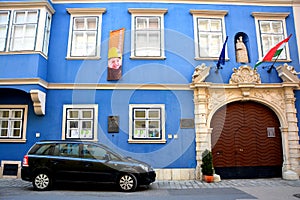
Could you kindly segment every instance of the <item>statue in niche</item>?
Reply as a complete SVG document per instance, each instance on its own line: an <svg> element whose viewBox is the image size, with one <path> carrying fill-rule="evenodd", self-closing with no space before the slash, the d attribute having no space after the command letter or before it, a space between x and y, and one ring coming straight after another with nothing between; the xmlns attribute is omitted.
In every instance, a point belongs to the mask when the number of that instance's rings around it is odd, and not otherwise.
<svg viewBox="0 0 300 200"><path fill-rule="evenodd" d="M247 49L243 41L243 37L241 36L239 36L238 40L237 38L236 47L236 62L241 63L247 63L249 62Z"/></svg>

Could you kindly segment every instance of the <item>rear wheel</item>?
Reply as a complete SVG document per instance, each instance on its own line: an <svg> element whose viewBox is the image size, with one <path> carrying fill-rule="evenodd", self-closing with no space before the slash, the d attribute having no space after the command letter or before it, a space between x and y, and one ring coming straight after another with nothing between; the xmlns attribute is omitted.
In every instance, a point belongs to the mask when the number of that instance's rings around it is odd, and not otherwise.
<svg viewBox="0 0 300 200"><path fill-rule="evenodd" d="M32 183L34 188L37 190L43 191L44 190L49 190L51 186L52 182L52 180L48 173L40 172L35 175Z"/></svg>
<svg viewBox="0 0 300 200"><path fill-rule="evenodd" d="M123 176L122 174L118 180L118 184L120 189L125 192L130 192L135 191L135 190L137 186L137 181L136 177L132 174L123 174Z"/></svg>

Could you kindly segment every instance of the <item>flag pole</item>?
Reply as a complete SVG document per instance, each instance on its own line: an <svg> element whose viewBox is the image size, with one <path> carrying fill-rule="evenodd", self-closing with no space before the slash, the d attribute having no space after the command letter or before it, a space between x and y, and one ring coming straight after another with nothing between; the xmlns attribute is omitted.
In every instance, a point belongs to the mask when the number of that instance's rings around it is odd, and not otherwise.
<svg viewBox="0 0 300 200"><path fill-rule="evenodd" d="M267 71L269 74L271 71L273 67L274 69L274 64L276 63L278 58L280 55L281 54L277 55L276 59L274 61Z"/></svg>

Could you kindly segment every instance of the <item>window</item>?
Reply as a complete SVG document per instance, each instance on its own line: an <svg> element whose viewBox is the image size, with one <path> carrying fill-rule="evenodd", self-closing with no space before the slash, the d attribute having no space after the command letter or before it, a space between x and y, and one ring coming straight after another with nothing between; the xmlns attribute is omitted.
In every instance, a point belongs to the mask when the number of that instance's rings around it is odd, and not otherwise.
<svg viewBox="0 0 300 200"><path fill-rule="evenodd" d="M259 56L260 58L264 57L269 50L278 43L284 39L287 38L285 19L289 14L290 13L265 13L255 12L251 14L255 18L258 47ZM290 60L288 45L285 46L285 47L278 58L278 61L282 60L285 61Z"/></svg>
<svg viewBox="0 0 300 200"><path fill-rule="evenodd" d="M166 143L165 136L165 106L161 104L133 104L129 106L130 119L129 126L130 127L129 134L129 143Z"/></svg>
<svg viewBox="0 0 300 200"><path fill-rule="evenodd" d="M101 31L102 15L105 11L105 9L100 8L98 9L67 9L71 15L70 22L69 41L68 54L67 58L72 59L100 59L100 51Z"/></svg>
<svg viewBox="0 0 300 200"><path fill-rule="evenodd" d="M72 139L93 140L97 141L97 124L98 106L96 105L65 105L64 107L63 120L63 133L62 138L65 139Z"/></svg>
<svg viewBox="0 0 300 200"><path fill-rule="evenodd" d="M4 5L1 5L0 12L0 53L4 54L11 53L21 53L24 51L34 53L38 53L43 52L42 54L47 57L49 39L50 35L51 17L54 11L50 4L47 2L34 3L28 2L22 3L8 3Z"/></svg>
<svg viewBox="0 0 300 200"><path fill-rule="evenodd" d="M67 143L65 144L56 144L54 152L54 156L55 155L63 157L69 157L78 158L79 156L79 144L72 143L68 144Z"/></svg>
<svg viewBox="0 0 300 200"><path fill-rule="evenodd" d="M26 131L27 111L27 106L19 106L15 105L13 106L9 106L1 105L0 108L0 142L14 142L21 141L21 142L25 141L26 135Z"/></svg>
<svg viewBox="0 0 300 200"><path fill-rule="evenodd" d="M34 50L35 48L36 35L37 31L38 14L39 14L37 10L32 10L34 11L15 11L14 14L13 19L11 36L10 49L12 51L30 50Z"/></svg>
<svg viewBox="0 0 300 200"><path fill-rule="evenodd" d="M220 11L198 10L190 10L191 14L193 15L194 27L195 52L195 59L218 59L224 42L226 37L225 30L224 16L227 14L227 11Z"/></svg>
<svg viewBox="0 0 300 200"><path fill-rule="evenodd" d="M45 55L48 55L48 49L50 37L51 17L47 12L47 14L45 24L44 33L43 48L42 50Z"/></svg>
<svg viewBox="0 0 300 200"><path fill-rule="evenodd" d="M0 51L5 51L6 47L6 42L8 33L9 19L10 15L10 11L0 11Z"/></svg>
<svg viewBox="0 0 300 200"><path fill-rule="evenodd" d="M129 9L129 11L132 15L132 30L131 41L132 39L131 46L131 58L142 59L165 59L164 46L164 14L168 11L165 9Z"/></svg>

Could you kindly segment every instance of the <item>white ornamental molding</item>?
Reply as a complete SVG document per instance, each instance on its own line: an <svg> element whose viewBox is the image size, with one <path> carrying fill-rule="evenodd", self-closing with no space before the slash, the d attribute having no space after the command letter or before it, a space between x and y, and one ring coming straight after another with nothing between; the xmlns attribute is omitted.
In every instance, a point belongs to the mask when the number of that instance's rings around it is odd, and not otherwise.
<svg viewBox="0 0 300 200"><path fill-rule="evenodd" d="M205 80L209 74L210 70L210 67L207 67L203 62L202 64L197 66L194 71L192 78L192 82L195 83L201 82L205 81Z"/></svg>
<svg viewBox="0 0 300 200"><path fill-rule="evenodd" d="M282 66L280 66L276 68L277 71L279 76L283 81L284 82L289 82L300 83L300 81L298 77L298 76L300 73L300 72L296 72L293 66L291 66L286 63Z"/></svg>
<svg viewBox="0 0 300 200"><path fill-rule="evenodd" d="M253 69L249 66L241 66L237 69L235 68L233 69L234 73L233 73L229 82L231 84L249 83L260 84L261 82L260 76L257 72L257 71Z"/></svg>
<svg viewBox="0 0 300 200"><path fill-rule="evenodd" d="M35 114L38 115L45 115L45 111L46 97L46 93L43 92L39 90L30 90L31 98L33 102L34 110Z"/></svg>

